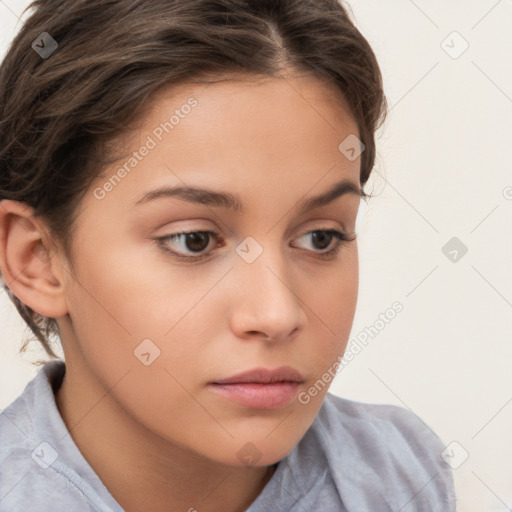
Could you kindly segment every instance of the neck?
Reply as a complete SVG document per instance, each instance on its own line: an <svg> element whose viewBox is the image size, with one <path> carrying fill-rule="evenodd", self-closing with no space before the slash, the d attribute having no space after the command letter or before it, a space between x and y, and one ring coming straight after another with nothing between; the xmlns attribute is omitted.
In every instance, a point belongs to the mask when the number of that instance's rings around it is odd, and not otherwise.
<svg viewBox="0 0 512 512"><path fill-rule="evenodd" d="M75 444L113 497L126 512L139 512L145 510L156 512L166 512L170 510L222 512L243 512L257 498L275 472L277 465L258 467L246 467L230 466L216 462L172 444L150 431L123 410L111 396L92 378L87 384L80 380L80 386L73 377L78 374L67 368L61 387L56 392L57 406ZM82 380L85 373L79 372Z"/></svg>

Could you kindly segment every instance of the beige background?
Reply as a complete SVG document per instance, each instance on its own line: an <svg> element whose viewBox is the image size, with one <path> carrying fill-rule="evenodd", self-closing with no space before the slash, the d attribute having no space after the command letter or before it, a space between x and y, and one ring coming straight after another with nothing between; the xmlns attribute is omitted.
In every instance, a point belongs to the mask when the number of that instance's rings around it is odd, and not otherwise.
<svg viewBox="0 0 512 512"><path fill-rule="evenodd" d="M373 181L378 196L362 207L358 221L360 261L360 286L358 306L351 339L374 326L365 348L339 373L330 392L355 400L397 404L411 409L437 432L449 448L455 466L468 457L454 472L461 512L504 511L512 509L512 162L512 0L479 0L351 0L354 21L374 49L381 64L391 114L378 139L379 153ZM4 292L0 292L0 408L4 408L19 394L38 369L29 362L43 355L34 342L32 352L22 357L17 353L26 329ZM0 49L2 56L21 22L17 19L28 2L20 0L0 0ZM454 236L469 249L456 263L450 260L441 249ZM398 300L404 309L384 327L377 321Z"/></svg>

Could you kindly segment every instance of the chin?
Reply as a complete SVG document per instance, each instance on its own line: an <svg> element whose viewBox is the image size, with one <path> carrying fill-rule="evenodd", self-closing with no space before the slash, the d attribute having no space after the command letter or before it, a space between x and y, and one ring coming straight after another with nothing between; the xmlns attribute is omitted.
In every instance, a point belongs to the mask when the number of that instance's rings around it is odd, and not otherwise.
<svg viewBox="0 0 512 512"><path fill-rule="evenodd" d="M289 436L284 436L281 441L277 436L272 442L267 439L260 440L255 438L251 442L250 438L243 442L234 441L235 446L234 453L229 450L231 456L226 458L227 452L224 453L223 462L228 465L239 467L263 467L272 465L277 463L288 455L300 440L291 440Z"/></svg>

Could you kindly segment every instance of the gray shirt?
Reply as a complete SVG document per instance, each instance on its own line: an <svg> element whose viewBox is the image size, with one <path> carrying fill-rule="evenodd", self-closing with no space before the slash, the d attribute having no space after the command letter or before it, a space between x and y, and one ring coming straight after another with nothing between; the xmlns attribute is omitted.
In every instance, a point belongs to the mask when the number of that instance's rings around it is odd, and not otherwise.
<svg viewBox="0 0 512 512"><path fill-rule="evenodd" d="M454 512L456 501L451 470L441 457L444 445L438 436L417 416L408 410L394 405L361 403L327 393L317 416L305 435L285 459L280 461L274 474L262 492L245 512ZM52 361L44 365L27 385L20 396L0 414L0 512L119 512L123 511L76 446L57 409L54 392L59 387L65 372L64 361Z"/></svg>

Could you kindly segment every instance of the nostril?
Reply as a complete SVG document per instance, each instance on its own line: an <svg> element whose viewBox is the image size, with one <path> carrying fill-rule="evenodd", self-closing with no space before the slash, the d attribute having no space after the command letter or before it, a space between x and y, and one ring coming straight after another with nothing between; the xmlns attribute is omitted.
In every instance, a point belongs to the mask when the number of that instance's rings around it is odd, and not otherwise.
<svg viewBox="0 0 512 512"><path fill-rule="evenodd" d="M261 333L258 331L248 331L248 334L252 336L255 335L261 334L264 338L266 342L267 341L271 340L271 337L263 333Z"/></svg>

